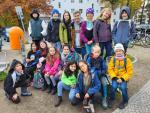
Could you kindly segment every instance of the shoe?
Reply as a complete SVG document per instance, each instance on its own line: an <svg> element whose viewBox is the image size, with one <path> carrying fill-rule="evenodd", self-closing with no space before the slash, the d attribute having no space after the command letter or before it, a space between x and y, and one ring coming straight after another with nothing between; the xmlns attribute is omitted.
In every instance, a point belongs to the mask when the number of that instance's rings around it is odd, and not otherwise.
<svg viewBox="0 0 150 113"><path fill-rule="evenodd" d="M57 88L56 87L52 89L51 94L51 95L55 95L57 92Z"/></svg>
<svg viewBox="0 0 150 113"><path fill-rule="evenodd" d="M114 100L109 99L108 103L108 107L111 108L113 107Z"/></svg>
<svg viewBox="0 0 150 113"><path fill-rule="evenodd" d="M102 101L102 105L103 109L107 109L108 107L107 97L103 97Z"/></svg>
<svg viewBox="0 0 150 113"><path fill-rule="evenodd" d="M57 107L61 104L62 100L62 96L58 96L58 99L56 105L55 103L55 107Z"/></svg>
<svg viewBox="0 0 150 113"><path fill-rule="evenodd" d="M122 109L123 109L127 106L128 102L122 102L119 104L119 108Z"/></svg>
<svg viewBox="0 0 150 113"><path fill-rule="evenodd" d="M21 93L21 96L31 96L33 94L30 92L24 92L26 93Z"/></svg>

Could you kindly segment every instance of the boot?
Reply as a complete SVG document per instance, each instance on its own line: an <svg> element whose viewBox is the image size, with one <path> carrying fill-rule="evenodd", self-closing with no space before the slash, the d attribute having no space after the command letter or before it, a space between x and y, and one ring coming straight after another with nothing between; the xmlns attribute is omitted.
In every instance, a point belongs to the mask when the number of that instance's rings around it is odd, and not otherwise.
<svg viewBox="0 0 150 113"><path fill-rule="evenodd" d="M57 91L57 87L56 86L52 89L51 94L51 95L55 95Z"/></svg>
<svg viewBox="0 0 150 113"><path fill-rule="evenodd" d="M61 104L62 100L62 96L58 96L58 99L56 105L55 103L55 107L57 107Z"/></svg>
<svg viewBox="0 0 150 113"><path fill-rule="evenodd" d="M47 88L47 84L46 86L45 82L42 88L42 91L45 91Z"/></svg>
<svg viewBox="0 0 150 113"><path fill-rule="evenodd" d="M108 108L108 104L107 99L106 97L103 97L102 101L102 105L103 109L107 109Z"/></svg>
<svg viewBox="0 0 150 113"><path fill-rule="evenodd" d="M51 85L48 85L48 89L47 93L51 93Z"/></svg>
<svg viewBox="0 0 150 113"><path fill-rule="evenodd" d="M27 87L21 87L21 96L31 96L33 94L27 90Z"/></svg>

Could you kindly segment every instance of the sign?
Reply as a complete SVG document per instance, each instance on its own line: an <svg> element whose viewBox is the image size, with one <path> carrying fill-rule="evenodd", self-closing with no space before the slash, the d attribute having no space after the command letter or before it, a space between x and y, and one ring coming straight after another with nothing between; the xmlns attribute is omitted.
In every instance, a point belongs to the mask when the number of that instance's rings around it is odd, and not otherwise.
<svg viewBox="0 0 150 113"><path fill-rule="evenodd" d="M17 6L15 7L16 11L17 14L19 19L23 19L23 17L24 19L22 10L21 6Z"/></svg>

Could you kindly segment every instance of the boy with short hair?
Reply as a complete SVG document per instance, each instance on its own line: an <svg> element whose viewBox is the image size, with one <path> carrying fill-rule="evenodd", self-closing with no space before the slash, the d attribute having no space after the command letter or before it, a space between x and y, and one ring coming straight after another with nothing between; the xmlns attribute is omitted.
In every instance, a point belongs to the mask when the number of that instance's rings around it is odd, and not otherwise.
<svg viewBox="0 0 150 113"><path fill-rule="evenodd" d="M117 88L121 88L120 89L122 93L122 97L123 99L122 101L119 105L120 110L121 109L124 109L128 102L129 96L128 98L127 88L127 84L128 80L132 77L133 73L133 68L131 60L125 56L124 51L125 51L123 45L121 43L117 43L119 44L116 44L114 49L115 51L115 56L111 58L111 59L108 66L108 73L112 81L110 96L109 107L112 107L112 104L115 98L115 93L116 95Z"/></svg>

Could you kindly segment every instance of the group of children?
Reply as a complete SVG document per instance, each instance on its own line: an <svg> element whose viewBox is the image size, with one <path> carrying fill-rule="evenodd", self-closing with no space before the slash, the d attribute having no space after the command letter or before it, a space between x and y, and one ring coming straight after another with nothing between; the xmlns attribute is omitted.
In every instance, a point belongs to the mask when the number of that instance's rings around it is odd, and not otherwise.
<svg viewBox="0 0 150 113"><path fill-rule="evenodd" d="M44 21L39 19L39 13L35 9L31 14L32 19L29 23L29 33L32 38L31 50L28 52L27 57L24 62L24 64L16 60L13 60L12 65L9 70L8 75L4 83L4 89L7 97L15 103L20 103L20 98L16 90L17 87L21 87L21 96L28 96L32 95L27 89L32 81L34 85L36 74L40 72L40 78L43 85L37 88L42 88L43 91L47 89L47 92L53 95L57 93L58 99L56 103L55 102L55 107L58 107L62 103L63 90L69 91L69 99L72 105L77 105L82 101L84 106L89 103L93 103L94 95L97 93L101 92L102 96L102 105L105 109L112 106L114 101L117 88L120 88L123 97L122 101L119 105L119 108L122 109L128 104L127 81L131 78L133 69L132 64L129 58L127 58L126 53L128 45L130 39L133 35L135 31L134 24L129 19L130 11L128 7L123 7L120 14L120 19L115 25L111 34L110 20L111 16L111 10L108 8L104 8L101 12L100 16L93 22L94 11L91 7L86 10L87 21L83 21L78 11L74 13L74 19L72 22L71 18L70 13L66 11L64 12L62 22L59 17L59 12L56 8L52 12L52 18L48 24L48 27L45 27ZM111 87L109 94L108 92L108 81ZM113 50L112 44L112 40L114 40L115 46ZM47 42L51 43L50 47L47 46ZM46 41L43 40L43 36L46 36ZM107 79L109 75L111 82ZM108 60L110 56L110 60Z"/></svg>

